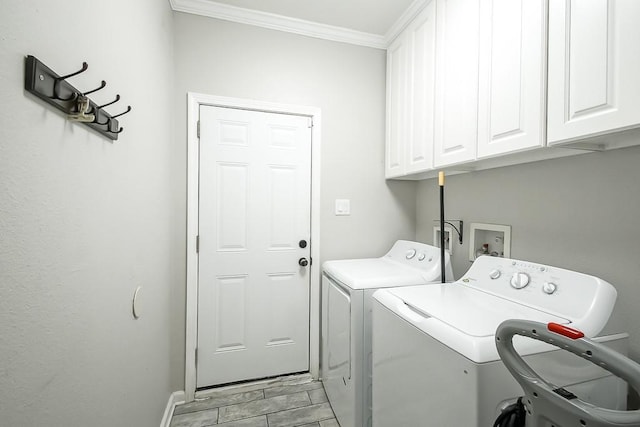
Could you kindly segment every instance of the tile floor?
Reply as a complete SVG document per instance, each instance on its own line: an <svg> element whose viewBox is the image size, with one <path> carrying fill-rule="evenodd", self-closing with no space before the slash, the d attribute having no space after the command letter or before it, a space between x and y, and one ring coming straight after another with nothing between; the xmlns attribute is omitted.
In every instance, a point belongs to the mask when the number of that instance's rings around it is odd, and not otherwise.
<svg viewBox="0 0 640 427"><path fill-rule="evenodd" d="M339 427L325 393L321 382L314 381L309 374L303 374L203 391L197 394L196 401L176 406L170 427L204 427L213 425L231 427Z"/></svg>

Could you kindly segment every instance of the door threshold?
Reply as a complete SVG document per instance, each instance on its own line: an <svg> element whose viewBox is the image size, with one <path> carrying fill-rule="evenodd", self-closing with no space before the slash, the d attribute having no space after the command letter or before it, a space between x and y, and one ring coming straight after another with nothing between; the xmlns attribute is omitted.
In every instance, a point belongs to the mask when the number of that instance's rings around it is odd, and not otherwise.
<svg viewBox="0 0 640 427"><path fill-rule="evenodd" d="M250 380L202 388L196 390L195 395L195 399L207 399L213 397L252 391L271 387L295 385L305 384L314 380L309 372L297 373L272 377L264 378L256 380Z"/></svg>

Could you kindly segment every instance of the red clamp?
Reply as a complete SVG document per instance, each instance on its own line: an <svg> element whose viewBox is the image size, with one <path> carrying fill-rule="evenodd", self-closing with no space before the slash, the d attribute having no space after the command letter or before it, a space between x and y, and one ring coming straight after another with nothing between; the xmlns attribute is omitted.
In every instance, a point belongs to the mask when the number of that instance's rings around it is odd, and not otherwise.
<svg viewBox="0 0 640 427"><path fill-rule="evenodd" d="M561 324L550 322L547 326L549 331L562 335L571 339L579 339L585 336L583 332L569 327Z"/></svg>

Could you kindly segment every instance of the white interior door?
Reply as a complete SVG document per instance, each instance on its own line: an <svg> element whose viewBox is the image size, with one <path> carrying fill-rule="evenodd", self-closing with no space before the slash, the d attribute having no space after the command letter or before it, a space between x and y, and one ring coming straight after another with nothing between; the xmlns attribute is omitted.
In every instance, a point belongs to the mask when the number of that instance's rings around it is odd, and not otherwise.
<svg viewBox="0 0 640 427"><path fill-rule="evenodd" d="M197 388L238 381L309 370L309 266L298 265L300 259L310 260L311 121L309 117L209 106L200 106L199 246Z"/></svg>

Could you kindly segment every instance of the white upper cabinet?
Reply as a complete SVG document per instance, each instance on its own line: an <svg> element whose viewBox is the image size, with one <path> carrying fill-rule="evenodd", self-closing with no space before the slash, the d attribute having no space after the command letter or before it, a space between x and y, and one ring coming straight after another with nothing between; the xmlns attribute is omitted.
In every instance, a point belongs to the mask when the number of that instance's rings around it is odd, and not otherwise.
<svg viewBox="0 0 640 427"><path fill-rule="evenodd" d="M584 151L571 149L602 150L640 144L640 0L432 0L388 49L387 86L386 177L391 178L420 179L433 177L438 170L457 172L490 168L576 154Z"/></svg>
<svg viewBox="0 0 640 427"><path fill-rule="evenodd" d="M567 142L640 126L640 0L551 0L549 6L548 137L549 144Z"/></svg>
<svg viewBox="0 0 640 427"><path fill-rule="evenodd" d="M485 158L544 146L546 54L546 0L481 0L480 9L479 93L478 114L478 135L477 158Z"/></svg>
<svg viewBox="0 0 640 427"><path fill-rule="evenodd" d="M477 139L478 97L479 14L479 0L437 0L436 38L436 85L434 159L434 166L438 167L457 164L474 160L476 156Z"/></svg>
<svg viewBox="0 0 640 427"><path fill-rule="evenodd" d="M386 145L386 178L396 177L431 169L433 164L433 122L435 47L435 1L432 1L388 48L387 55L387 122Z"/></svg>
<svg viewBox="0 0 640 427"><path fill-rule="evenodd" d="M405 34L401 34L389 47L387 51L386 128L385 163L385 177L390 178L405 175L405 140L407 132L407 118L406 114L408 93L407 89L409 68L407 63L408 57L408 49L407 38Z"/></svg>
<svg viewBox="0 0 640 427"><path fill-rule="evenodd" d="M435 14L436 2L432 1L410 26L407 31L408 35L411 55L409 86L410 109L409 118L409 136L407 140L406 167L406 174L428 170L433 167L434 110L435 88L435 80L436 18Z"/></svg>

